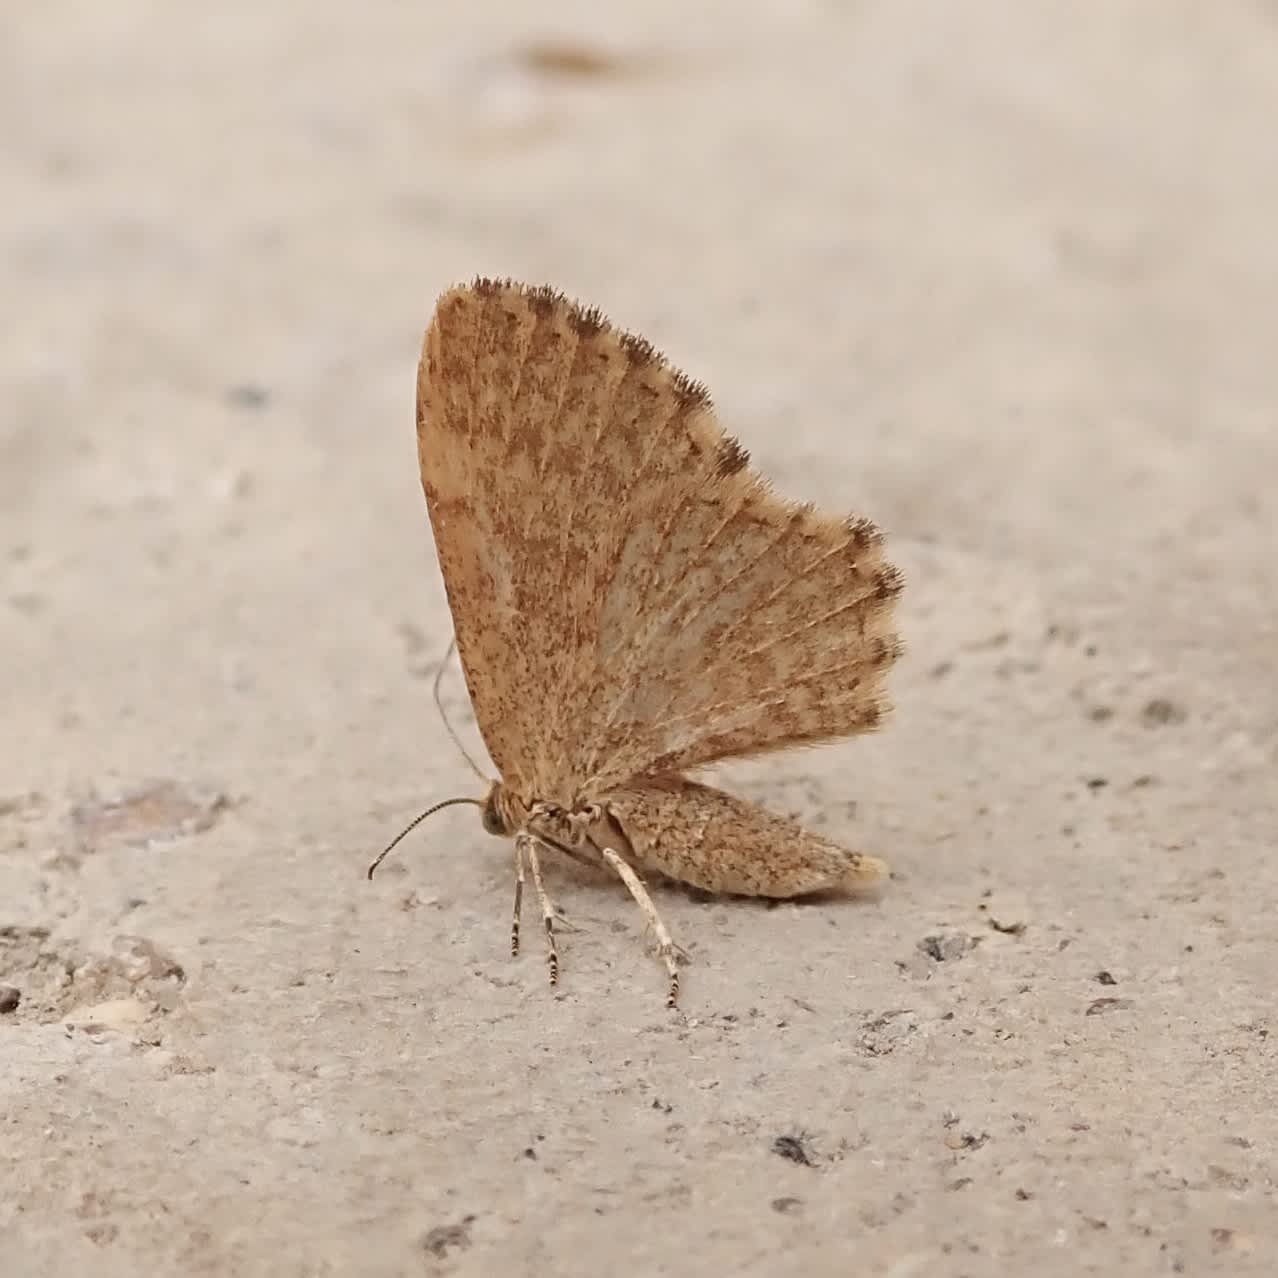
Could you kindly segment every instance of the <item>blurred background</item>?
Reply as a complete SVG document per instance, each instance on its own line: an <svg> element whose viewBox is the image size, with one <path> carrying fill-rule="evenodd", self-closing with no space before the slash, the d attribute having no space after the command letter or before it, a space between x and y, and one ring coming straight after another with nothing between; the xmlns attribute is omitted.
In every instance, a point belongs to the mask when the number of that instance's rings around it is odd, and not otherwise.
<svg viewBox="0 0 1278 1278"><path fill-rule="evenodd" d="M1141 614L1192 625L1202 646L1259 649L1273 636L1275 427L1278 156L1271 138L1278 81L1278 19L1272 5L1123 0L1081 19L1070 3L807 3L590 5L194 5L67 2L8 12L0 61L5 196L0 231L0 523L10 639L19 655L2 674L19 737L50 758L66 754L68 725L108 711L84 689L95 681L184 699L191 669L231 690L254 681L252 651L292 652L302 633L322 664L275 663L268 676L309 739L351 729L326 690L345 661L368 663L368 645L410 623L433 653L442 600L414 466L411 401L419 340L439 291L477 273L551 282L643 333L713 391L726 421L787 492L875 516L894 536L1014 563L1081 608L1146 597ZM157 625L171 627L172 663L128 659Z"/></svg>
<svg viewBox="0 0 1278 1278"><path fill-rule="evenodd" d="M1144 973L1148 1007L1193 1007L1198 1020L1152 1015L1104 1066L1054 1058L1023 1097L1072 1094L1159 1127L1200 1060L1252 1018L1272 970L1269 781L1278 758L1278 7L1268 0L368 1L364 4L60 0L7 7L0 18L0 924L45 929L1 973L32 1032L0 1044L42 1178L15 1165L9 1199L43 1230L49 1272L73 1272L98 1243L57 1223L82 1199L55 1187L91 1156L120 1167L121 1184L165 1166L182 1229L106 1212L152 1266L204 1259L241 1273L275 1259L226 1241L244 1219L300 1255L399 1273L401 1239L425 1264L461 1256L463 1202L416 1183L416 1150L385 1135L418 1120L458 1141L486 1140L527 1113L523 1062L590 1036L608 1067L636 1052L661 1097L740 1073L737 1102L801 1116L805 1105L870 1123L873 1104L843 1093L851 1076L897 1118L900 1134L842 1132L877 1143L875 1179L856 1180L852 1161L810 1193L835 1223L878 1215L884 1257L932 1256L938 1229L989 1234L1045 1274L1060 1259L1164 1223L1181 1259L1229 1252L1211 1234L1239 1203L1261 1210L1260 1170L1250 1198L1215 1181L1219 1210L1178 1233L1193 1205L1177 1190L1117 1212L1108 1236L1078 1223L1114 1204L1106 1169L1129 1156L1130 1129L1113 1146L1079 1151L1077 1128L1039 1129L1054 1167L1077 1173L1008 1225L1000 1197L1048 1166L977 1176L989 1199L931 1198L903 1087L931 1121L974 1096L1003 1163L990 1067L1006 1039L932 1024L948 1046L944 1077L923 1068L903 1079L859 1072L847 1017L930 1006L952 965L901 993L916 935L976 915L980 890L1007 890L1033 921L995 974L963 966L968 1014L993 1033L1017 989L1034 987L1038 1017L1085 996L1096 970ZM507 970L505 853L458 817L430 833L389 877L392 888L360 891L369 852L427 801L470 784L428 701L449 628L414 457L413 388L421 337L437 294L478 273L552 283L645 335L691 374L784 493L870 515L886 528L908 584L898 722L873 743L747 770L761 793L887 858L899 869L894 904L834 932L817 913L724 912L675 899L667 915L682 940L709 925L690 998L745 1013L749 1000L817 999L822 1016L792 1031L785 1083L756 1082L775 1047L705 1030L688 1044L659 1036L641 1041L657 982L624 901L586 898L611 920L577 941L569 1001L541 1010L541 967ZM775 1160L740 1162L710 1114L683 1112L685 1150L654 1154L611 1083L571 1064L538 1082L543 1103L575 1132L582 1177L626 1165L628 1202L674 1181L756 1176L764 1223ZM121 934L148 936L190 979L194 1021L168 1015L152 988L150 1055L88 1057L61 1024L79 1006L135 989L125 965L88 991L76 975ZM745 1271L772 1253L750 1196L708 1206L691 1189L633 1247L670 1247L712 1222L721 1250L705 1262ZM1216 1150L1214 1134L1140 1146L1151 1168L1246 1162L1241 1145ZM109 1116L77 1132L91 1098L133 1096L133 1113L156 1111L147 1154ZM484 1211L510 1191L506 1151L451 1172ZM155 1051L220 1071L167 1102L149 1089ZM567 1182L543 1203L583 1232L547 1245L558 1274L591 1252ZM223 1130L226 1162L176 1172L168 1159L210 1130ZM491 1235L483 1264L528 1255L536 1214ZM66 1110L40 1090L52 1072L90 1071ZM1046 1060L1057 1031L1024 1013L1024 1058ZM375 1222L390 1240L384 1270L360 1249ZM625 1156L590 1155L605 1115ZM1240 1112L1222 1074L1208 1108ZM1186 977L1181 964L1211 951L1223 966ZM1141 1044L1180 1034L1151 1065Z"/></svg>

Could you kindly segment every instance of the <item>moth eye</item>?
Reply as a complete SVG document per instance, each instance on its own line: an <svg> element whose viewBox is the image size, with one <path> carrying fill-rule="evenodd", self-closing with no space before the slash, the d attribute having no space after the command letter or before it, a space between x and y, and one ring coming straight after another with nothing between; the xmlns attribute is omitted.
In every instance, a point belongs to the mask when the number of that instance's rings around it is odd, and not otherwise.
<svg viewBox="0 0 1278 1278"><path fill-rule="evenodd" d="M495 836L503 836L506 832L502 818L493 804L489 803L482 808L482 823L486 832Z"/></svg>

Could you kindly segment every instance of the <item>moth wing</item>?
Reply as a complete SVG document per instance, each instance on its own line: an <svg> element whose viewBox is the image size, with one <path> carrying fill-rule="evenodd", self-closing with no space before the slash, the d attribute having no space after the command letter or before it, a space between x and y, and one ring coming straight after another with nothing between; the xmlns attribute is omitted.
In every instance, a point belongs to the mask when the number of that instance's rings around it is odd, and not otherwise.
<svg viewBox="0 0 1278 1278"><path fill-rule="evenodd" d="M628 841L631 859L640 870L653 871L710 892L774 898L789 898L831 889L858 890L872 886L887 874L887 866L879 859L846 849L806 829L793 820L725 792L681 777L645 779L613 794L608 801L608 811Z"/></svg>
<svg viewBox="0 0 1278 1278"><path fill-rule="evenodd" d="M891 616L901 577L883 558L878 532L868 520L830 518L774 497L737 442L721 430L705 389L669 366L650 345L548 289L481 280L443 295L425 339L419 371L417 426L421 475L466 677L482 735L504 779L527 794L562 802L606 794L635 775L681 771L712 760L844 737L874 727L883 715L882 678L899 651Z"/></svg>

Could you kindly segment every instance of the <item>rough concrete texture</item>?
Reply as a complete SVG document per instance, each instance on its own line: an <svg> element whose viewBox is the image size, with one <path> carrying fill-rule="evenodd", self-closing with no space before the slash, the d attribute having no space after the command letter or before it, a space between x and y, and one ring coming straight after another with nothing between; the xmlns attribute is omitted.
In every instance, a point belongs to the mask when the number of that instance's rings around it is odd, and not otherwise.
<svg viewBox="0 0 1278 1278"><path fill-rule="evenodd" d="M1118 0L1080 12L1065 0L466 5L64 2L8 7L0 50L0 325L0 1266L7 1278L41 1275L796 1274L1273 1274L1278 1247L1275 973L1278 590L1278 11L1272 3ZM425 801L474 789L430 702L429 678L450 630L415 466L411 393L419 339L439 290L478 271L553 282L644 332L714 390L725 419L784 491L879 518L909 576L896 722L877 738L730 770L733 784L891 861L897 877L878 902L763 906L660 892L661 909L692 957L674 1015L638 915L619 886L557 875L565 977L552 994L538 949L509 960L510 855L465 808L438 815L368 884L365 860ZM456 678L447 705L473 735Z"/></svg>

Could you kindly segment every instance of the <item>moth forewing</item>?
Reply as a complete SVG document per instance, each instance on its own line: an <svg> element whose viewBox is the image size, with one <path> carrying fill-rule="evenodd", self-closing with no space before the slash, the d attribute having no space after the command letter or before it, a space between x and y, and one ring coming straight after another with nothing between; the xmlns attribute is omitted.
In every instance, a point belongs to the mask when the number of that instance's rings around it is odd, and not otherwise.
<svg viewBox="0 0 1278 1278"><path fill-rule="evenodd" d="M670 971L675 950L635 870L655 871L711 891L782 897L869 884L885 873L881 861L842 848L763 808L685 778L701 765L839 739L873 730L886 714L883 680L901 650L892 622L901 576L883 557L881 535L869 519L833 517L778 497L718 422L706 388L675 369L644 339L613 328L596 309L578 306L553 289L479 279L443 294L425 338L418 378L417 431L421 475L462 661L481 734L502 777L494 792L508 814L541 814L546 848L572 849L614 869L645 912ZM516 868L533 871L552 946L551 913L534 846L538 825L505 819L501 832L521 835Z"/></svg>

